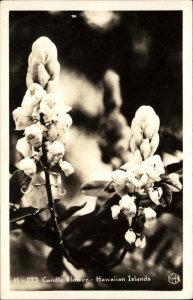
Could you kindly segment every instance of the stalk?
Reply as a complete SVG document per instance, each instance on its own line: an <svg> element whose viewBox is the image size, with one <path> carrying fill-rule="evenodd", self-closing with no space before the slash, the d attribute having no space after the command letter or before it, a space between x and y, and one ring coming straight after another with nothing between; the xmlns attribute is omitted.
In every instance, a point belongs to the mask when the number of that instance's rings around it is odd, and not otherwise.
<svg viewBox="0 0 193 300"><path fill-rule="evenodd" d="M49 174L49 170L50 166L47 159L47 156L45 144L46 140L44 136L43 138L42 145L42 161L44 169L45 177L45 186L47 194L49 211L50 211L51 221L54 231L57 237L58 245L58 246L61 250L65 258L76 267L79 268L80 268L80 264L75 261L71 258L69 253L65 246L64 245L63 241L61 238L61 234L58 225L56 215L55 204L52 195L50 179ZM40 114L40 121L43 126L44 124L43 114Z"/></svg>

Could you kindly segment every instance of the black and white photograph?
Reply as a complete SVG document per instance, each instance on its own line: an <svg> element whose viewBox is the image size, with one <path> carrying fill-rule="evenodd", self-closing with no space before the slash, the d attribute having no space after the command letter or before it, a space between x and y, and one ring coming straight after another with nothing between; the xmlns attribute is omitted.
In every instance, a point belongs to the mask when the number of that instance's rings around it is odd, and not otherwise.
<svg viewBox="0 0 193 300"><path fill-rule="evenodd" d="M6 266L2 271L2 299L41 299L47 295L47 299L151 299L179 299L184 295L190 300L192 296L192 184L191 175L192 161L191 90L191 45L192 10L191 1L94 1L2 1L1 14L6 13L2 28L1 65L2 112L1 117L1 203L7 203L2 213L2 251L1 258Z"/></svg>

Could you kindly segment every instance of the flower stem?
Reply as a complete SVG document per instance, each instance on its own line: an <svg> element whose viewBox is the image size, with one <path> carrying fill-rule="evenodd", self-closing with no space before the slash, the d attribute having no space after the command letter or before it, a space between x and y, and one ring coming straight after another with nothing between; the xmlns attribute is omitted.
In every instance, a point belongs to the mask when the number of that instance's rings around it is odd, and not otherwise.
<svg viewBox="0 0 193 300"><path fill-rule="evenodd" d="M69 253L67 249L65 247L62 238L61 240L61 236L57 221L56 214L55 205L53 200L51 186L49 174L49 168L50 166L47 159L46 147L45 146L46 139L47 138L43 137L42 144L42 163L44 168L45 176L45 186L47 194L48 202L48 204L50 212L52 224L54 231L57 236L57 240L60 247L65 258L76 267L80 269L80 265L71 258ZM44 126L44 123L43 114L40 114L40 121Z"/></svg>

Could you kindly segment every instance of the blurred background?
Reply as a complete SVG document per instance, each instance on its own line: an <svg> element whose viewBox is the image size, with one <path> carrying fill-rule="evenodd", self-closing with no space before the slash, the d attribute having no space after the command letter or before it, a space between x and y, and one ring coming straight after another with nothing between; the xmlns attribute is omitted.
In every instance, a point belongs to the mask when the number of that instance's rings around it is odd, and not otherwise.
<svg viewBox="0 0 193 300"><path fill-rule="evenodd" d="M175 11L90 12L72 11L11 11L9 18L9 49L10 83L9 87L10 119L10 173L15 172L20 155L15 149L17 139L22 136L22 132L13 131L15 126L12 117L12 111L20 105L26 90L26 75L29 56L33 42L40 36L47 36L54 42L58 50L58 60L61 66L60 83L60 90L63 95L65 104L72 106L73 125L70 131L70 139L67 149L67 160L74 166L76 174L65 180L67 194L64 200L67 206L81 204L89 198L80 193L80 185L86 181L96 179L109 179L112 168L110 164L103 161L98 141L100 137L99 125L104 115L106 92L104 82L104 76L108 70L112 70L119 78L116 92L122 101L121 113L126 119L129 125L137 109L142 105L151 105L160 118L161 122L160 134L161 140L158 152L162 155L165 165L172 163L179 163L182 158L182 12ZM133 274L153 276L152 282L145 285L141 283L129 284L115 284L108 286L98 286L97 289L178 289L182 288L182 282L175 285L169 284L167 277L172 271L182 275L182 195L178 195L171 207L158 221L153 232L149 234L149 242L144 251L137 250L127 255L123 263L112 271L116 275ZM11 276L46 276L45 258L49 252L48 248L42 247L40 242L31 240L21 232L17 231L11 233ZM94 288L71 284L63 286L55 284L47 285L46 289L75 289ZM89 202L81 212L83 214L91 212L96 204L96 199L90 196ZM40 193L23 200L32 203L43 197L42 190ZM13 281L12 289L34 289L30 286L15 286ZM36 286L36 289L45 289L45 286Z"/></svg>

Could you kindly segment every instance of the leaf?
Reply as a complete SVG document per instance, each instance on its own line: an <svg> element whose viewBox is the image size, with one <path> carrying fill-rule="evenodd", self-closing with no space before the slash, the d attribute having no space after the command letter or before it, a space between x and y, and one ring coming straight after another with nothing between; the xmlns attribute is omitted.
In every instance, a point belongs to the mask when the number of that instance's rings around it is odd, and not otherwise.
<svg viewBox="0 0 193 300"><path fill-rule="evenodd" d="M114 196L107 200L106 202L100 209L97 213L98 218L102 221L106 223L108 223L108 222L113 220L111 214L111 207L114 205L118 204L118 203L120 199L121 198L117 195L114 195Z"/></svg>
<svg viewBox="0 0 193 300"><path fill-rule="evenodd" d="M26 218L26 217L35 215L39 212L41 211L37 208L33 207L23 207L25 208L20 208L16 210L11 210L10 213L10 222L13 222Z"/></svg>
<svg viewBox="0 0 193 300"><path fill-rule="evenodd" d="M58 223L60 223L64 221L70 217L74 214L81 209L85 207L86 203L85 201L85 203L79 206L73 206L66 210L62 215L58 217Z"/></svg>
<svg viewBox="0 0 193 300"><path fill-rule="evenodd" d="M180 162L174 163L166 166L166 168L165 168L167 173L169 174L172 173L176 173L180 174L182 173L183 163L181 160Z"/></svg>
<svg viewBox="0 0 193 300"><path fill-rule="evenodd" d="M65 268L63 262L63 256L62 252L60 248L54 248L49 254L47 260L47 268L49 272L52 276L61 276L64 269Z"/></svg>
<svg viewBox="0 0 193 300"><path fill-rule="evenodd" d="M179 175L176 173L172 173L167 176L162 176L162 181L161 179L160 183L164 183L170 186L171 191L174 192L178 192L182 189L182 185L179 180Z"/></svg>
<svg viewBox="0 0 193 300"><path fill-rule="evenodd" d="M84 183L81 187L82 192L86 195L98 197L102 197L108 194L104 191L105 186L108 184L108 181L90 181L92 182Z"/></svg>
<svg viewBox="0 0 193 300"><path fill-rule="evenodd" d="M20 200L23 195L22 191L21 190L22 187L25 187L26 190L31 181L31 178L24 173L24 172L20 170L16 170L18 171L15 171L10 179L10 202L15 203L20 203Z"/></svg>
<svg viewBox="0 0 193 300"><path fill-rule="evenodd" d="M104 188L104 191L108 193L114 193L115 191L114 187L112 185L112 181L111 181L107 183Z"/></svg>
<svg viewBox="0 0 193 300"><path fill-rule="evenodd" d="M170 185L168 185L164 183L160 184L160 185L162 188L163 192L162 196L159 201L160 201L160 205L163 207L167 207L171 204L172 198L172 192L169 186Z"/></svg>

